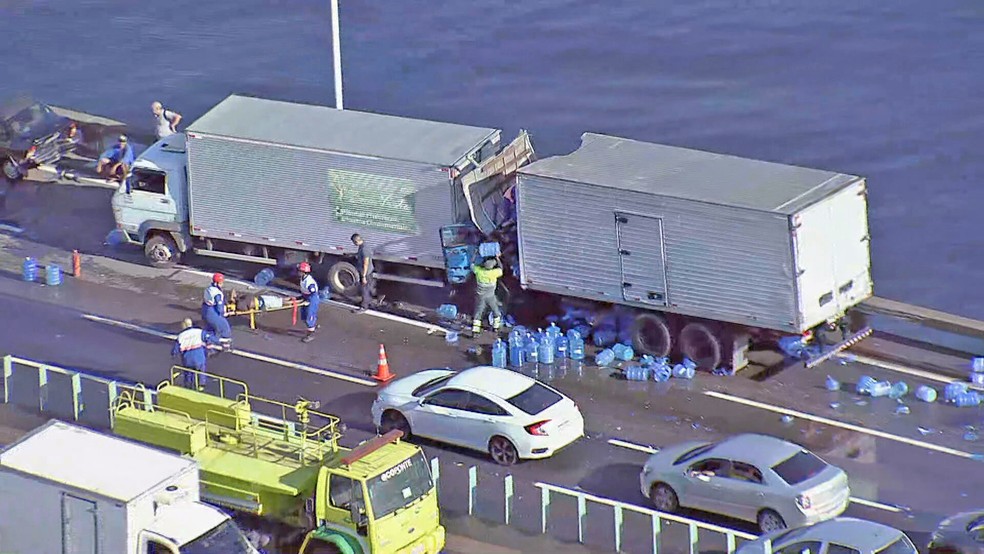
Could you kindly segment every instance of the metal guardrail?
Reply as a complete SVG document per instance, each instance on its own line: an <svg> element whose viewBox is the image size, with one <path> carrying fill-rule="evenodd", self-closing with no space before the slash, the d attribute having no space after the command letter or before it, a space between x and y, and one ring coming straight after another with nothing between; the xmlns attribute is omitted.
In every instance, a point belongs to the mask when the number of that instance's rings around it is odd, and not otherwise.
<svg viewBox="0 0 984 554"><path fill-rule="evenodd" d="M556 495L575 499L577 503L577 524L578 542L583 544L586 540L585 533L588 510L592 504L606 506L613 510L614 552L620 552L623 544L623 517L625 512L632 512L650 517L651 522L652 553L670 552L663 548L663 525L668 522L687 526L689 539L689 554L700 554L700 531L714 532L725 539L727 554L735 554L739 540L757 540L756 535L676 515L663 513L652 509L546 483L538 482L532 485L540 490L540 532L545 535L550 527L552 499ZM513 476L507 473L502 480L503 492L503 522L508 525L513 521L512 515L515 486ZM468 486L468 515L474 518L478 499L478 474L476 465L467 468ZM431 470L435 485L440 490L441 469L439 457L431 458ZM765 554L771 554L771 544L765 544Z"/></svg>

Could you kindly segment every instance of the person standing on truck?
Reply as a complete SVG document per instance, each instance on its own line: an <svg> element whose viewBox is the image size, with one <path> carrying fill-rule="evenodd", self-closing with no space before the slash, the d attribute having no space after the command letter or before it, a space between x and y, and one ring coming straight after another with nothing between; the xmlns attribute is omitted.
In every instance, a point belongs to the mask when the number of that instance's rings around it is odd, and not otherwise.
<svg viewBox="0 0 984 554"><path fill-rule="evenodd" d="M311 265L307 262L301 262L298 267L301 277L300 282L301 296L297 299L307 301L307 305L302 307L302 316L307 326L307 333L301 341L306 343L313 340L315 331L318 327L317 321L320 302L319 289L317 282L311 275Z"/></svg>
<svg viewBox="0 0 984 554"><path fill-rule="evenodd" d="M123 182L127 174L135 159L135 156L132 148L128 143L128 139L126 135L120 135L116 144L112 147L101 154L97 164L96 172L108 180L116 180Z"/></svg>
<svg viewBox="0 0 984 554"><path fill-rule="evenodd" d="M205 321L206 329L217 335L223 347L227 349L231 347L232 339L231 327L226 317L226 307L223 289L224 277L223 273L215 273L210 286L205 289L203 302L201 307L203 320Z"/></svg>
<svg viewBox="0 0 984 554"><path fill-rule="evenodd" d="M155 138L159 140L176 133L178 124L182 118L181 114L170 110L166 110L159 101L152 102L152 111L154 118Z"/></svg>
<svg viewBox="0 0 984 554"><path fill-rule="evenodd" d="M498 255L494 258L486 258L481 265L473 265L472 270L476 278L476 306L473 321L472 332L474 336L482 332L482 320L485 315L486 310L491 310L493 314L493 331L498 332L501 326L502 320L501 307L496 294L498 279L504 275Z"/></svg>
<svg viewBox="0 0 984 554"><path fill-rule="evenodd" d="M353 234L350 239L357 248L356 257L356 266L360 275L360 283L361 303L359 308L356 313L364 312L369 308L375 294L375 283L372 247L367 244L359 234Z"/></svg>
<svg viewBox="0 0 984 554"><path fill-rule="evenodd" d="M211 333L205 330L195 327L191 319L187 318L182 321L182 331L178 334L172 349L172 357L180 357L181 366L187 368L202 372L206 372L207 350L209 344L219 344L219 340ZM188 372L183 372L184 388L195 389L195 374ZM204 387L207 379L203 374L198 381L198 387Z"/></svg>

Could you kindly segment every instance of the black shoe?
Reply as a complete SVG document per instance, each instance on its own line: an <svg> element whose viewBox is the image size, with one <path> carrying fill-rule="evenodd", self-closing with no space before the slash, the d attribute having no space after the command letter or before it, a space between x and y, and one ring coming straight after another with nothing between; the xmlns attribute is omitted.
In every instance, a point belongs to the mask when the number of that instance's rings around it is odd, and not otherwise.
<svg viewBox="0 0 984 554"><path fill-rule="evenodd" d="M309 334L302 338L301 341L303 343L308 343L314 340L314 334Z"/></svg>

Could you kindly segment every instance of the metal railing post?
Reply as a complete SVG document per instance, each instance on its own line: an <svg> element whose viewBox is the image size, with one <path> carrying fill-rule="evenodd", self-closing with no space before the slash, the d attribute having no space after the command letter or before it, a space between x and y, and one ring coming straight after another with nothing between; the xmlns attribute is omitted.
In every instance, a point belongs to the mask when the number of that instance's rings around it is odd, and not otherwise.
<svg viewBox="0 0 984 554"><path fill-rule="evenodd" d="M587 510L586 497L583 495L577 495L577 499L578 521L577 519L578 531L578 542L584 544L584 529L586 521Z"/></svg>
<svg viewBox="0 0 984 554"><path fill-rule="evenodd" d="M614 528L615 552L621 552L622 535L623 527L623 513L622 506L614 506Z"/></svg>
<svg viewBox="0 0 984 554"><path fill-rule="evenodd" d="M10 385L10 380L12 376L12 355L5 355L3 359L3 375L4 397L3 399L4 403L9 403Z"/></svg>
<svg viewBox="0 0 984 554"><path fill-rule="evenodd" d="M736 543L736 536L732 533L726 533L727 554L735 554L736 548L737 548Z"/></svg>
<svg viewBox="0 0 984 554"><path fill-rule="evenodd" d="M652 522L652 544L653 548L652 550L653 554L658 554L661 541L661 517L657 514L652 514L651 518Z"/></svg>
<svg viewBox="0 0 984 554"><path fill-rule="evenodd" d="M84 409L84 405L82 401L82 394L81 375L76 372L71 374L71 380L73 403L73 412L75 421L78 421L81 413Z"/></svg>
<svg viewBox="0 0 984 554"><path fill-rule="evenodd" d="M430 460L431 471L433 481L434 483L435 489L439 494L440 468L439 457L435 457Z"/></svg>
<svg viewBox="0 0 984 554"><path fill-rule="evenodd" d="M46 409L46 400L48 385L48 367L43 365L38 367L39 391L39 412L44 413Z"/></svg>
<svg viewBox="0 0 984 554"><path fill-rule="evenodd" d="M550 491L545 487L541 487L541 533L545 534L547 529L550 503Z"/></svg>
<svg viewBox="0 0 984 554"><path fill-rule="evenodd" d="M509 525L511 517L511 513L513 504L513 496L514 492L513 477L511 474L507 474L504 479L504 516L505 524Z"/></svg>
<svg viewBox="0 0 984 554"><path fill-rule="evenodd" d="M470 466L468 472L468 485L469 489L468 494L468 512L469 516L473 515L475 502L475 497L477 486L477 470L476 466Z"/></svg>
<svg viewBox="0 0 984 554"><path fill-rule="evenodd" d="M699 540L699 530L697 526L694 522L688 523L689 537L689 554L699 554L699 548L698 544Z"/></svg>
<svg viewBox="0 0 984 554"><path fill-rule="evenodd" d="M773 540L769 539L765 541L764 548L764 554L773 554L773 548L772 541Z"/></svg>

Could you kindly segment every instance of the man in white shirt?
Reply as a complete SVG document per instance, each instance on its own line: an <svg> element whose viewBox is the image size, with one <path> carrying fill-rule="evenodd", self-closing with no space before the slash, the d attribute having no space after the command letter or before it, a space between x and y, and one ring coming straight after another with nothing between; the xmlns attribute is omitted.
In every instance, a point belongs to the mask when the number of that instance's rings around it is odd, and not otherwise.
<svg viewBox="0 0 984 554"><path fill-rule="evenodd" d="M152 102L152 111L154 118L155 137L158 140L171 135L177 132L177 126L182 117L179 113L170 110L166 110L159 101Z"/></svg>

